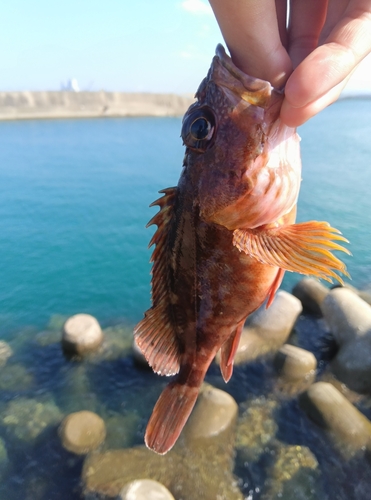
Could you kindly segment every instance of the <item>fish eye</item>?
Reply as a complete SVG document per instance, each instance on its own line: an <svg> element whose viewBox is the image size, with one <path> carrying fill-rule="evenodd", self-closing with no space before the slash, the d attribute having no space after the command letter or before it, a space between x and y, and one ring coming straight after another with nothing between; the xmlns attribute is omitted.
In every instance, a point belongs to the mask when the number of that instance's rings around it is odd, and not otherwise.
<svg viewBox="0 0 371 500"><path fill-rule="evenodd" d="M183 139L184 144L191 149L197 152L205 152L212 144L215 133L216 123L215 116L212 110L206 106L191 108L186 114L183 120L182 131L181 135Z"/></svg>
<svg viewBox="0 0 371 500"><path fill-rule="evenodd" d="M203 117L199 117L191 124L190 129L190 133L195 140L197 141L206 139L212 127L211 126L210 122L209 122Z"/></svg>

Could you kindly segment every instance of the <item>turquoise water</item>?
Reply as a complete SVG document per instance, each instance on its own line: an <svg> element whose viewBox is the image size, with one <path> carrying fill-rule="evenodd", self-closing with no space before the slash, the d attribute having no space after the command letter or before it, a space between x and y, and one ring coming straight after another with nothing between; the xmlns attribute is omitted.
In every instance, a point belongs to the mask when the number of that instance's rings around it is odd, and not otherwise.
<svg viewBox="0 0 371 500"><path fill-rule="evenodd" d="M43 326L54 313L68 314L83 311L94 314L102 321L124 318L135 321L149 303L149 253L146 246L151 233L144 228L153 211L148 206L162 187L176 183L182 156L178 137L179 119L139 119L111 120L26 121L0 124L0 260L2 267L0 290L0 317L6 331L20 324Z"/></svg>
<svg viewBox="0 0 371 500"><path fill-rule="evenodd" d="M350 242L349 249L353 252L353 257L341 256L347 264L355 286L360 287L368 285L371 281L371 254L370 249L371 233L371 143L369 139L371 131L371 100L345 100L330 107L302 127L299 132L302 138L303 179L298 208L298 219L303 221L312 219L326 220L343 232Z"/></svg>
<svg viewBox="0 0 371 500"><path fill-rule="evenodd" d="M131 422L131 436L121 441L123 447L142 443L144 427L159 392L167 381L137 369L130 355L130 328L149 306L150 252L146 247L153 230L144 226L156 211L148 206L157 196L157 190L177 184L183 157L183 150L179 136L181 119L173 118L114 119L0 122L0 338L10 341L14 354L0 376L0 435L5 443L9 460L7 479L0 487L0 499L81 499L79 484L82 459L73 457L62 449L54 425L35 440L22 441L2 420L11 402L31 398L43 401L51 413L92 409L108 421L123 416ZM351 242L352 257L344 257L356 287L371 284L370 230L371 226L371 121L371 101L340 101L301 128L303 167L303 180L298 213L298 220L327 220L342 231ZM321 465L326 493L323 500L351 499L357 484L357 500L370 499L370 467L357 457L349 463L343 460L324 433L304 416L294 399L282 404L277 420L279 424L278 438L287 443L302 444L311 448ZM72 363L63 357L58 341L59 329L64 317L79 312L91 313L106 327L121 325L105 330L113 350L94 362ZM207 380L232 394L239 403L254 395L266 394L272 389L274 376L269 366L257 363L237 370L227 387L223 384L218 369L212 366ZM313 320L303 317L299 329L303 334L302 345L315 351L318 359L326 362L326 354L319 351L318 340L323 333ZM258 487L264 479L264 461L247 470L243 463L235 465L238 475L251 487L250 475ZM283 287L289 290L301 277L287 273ZM370 402L360 409L370 418ZM326 489L326 480L334 484Z"/></svg>
<svg viewBox="0 0 371 500"><path fill-rule="evenodd" d="M149 252L146 247L152 231L144 226L156 210L147 207L155 198L159 189L176 184L181 168L183 150L179 136L180 118L118 119L0 122L0 323L4 332L11 332L20 325L44 326L54 313L68 315L82 311L94 314L104 323L123 318L133 322L139 319L143 311L149 304ZM333 106L301 128L303 165L303 178L298 215L299 220L324 219L342 230L351 242L352 258L345 257L355 285L371 283L371 253L369 249L371 221L371 125L370 121L371 101L344 101ZM283 287L290 288L298 276L287 275Z"/></svg>

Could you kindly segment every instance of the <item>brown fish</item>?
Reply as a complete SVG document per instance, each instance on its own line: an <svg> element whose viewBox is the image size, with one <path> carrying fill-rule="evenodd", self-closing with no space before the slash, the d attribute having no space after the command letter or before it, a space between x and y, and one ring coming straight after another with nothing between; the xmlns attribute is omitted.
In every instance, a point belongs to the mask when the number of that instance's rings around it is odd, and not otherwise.
<svg viewBox="0 0 371 500"><path fill-rule="evenodd" d="M145 441L148 447L163 455L174 445L192 410L208 367L220 348L221 352L221 371L225 382L231 378L233 362L245 319L264 302L271 303L286 270L315 276L331 281L332 277L342 282L336 271L347 275L345 265L332 254L332 250L348 251L333 240L348 241L327 223L314 221L295 225L296 205L301 179L299 140L295 130L280 123L279 114L284 94L272 88L269 82L250 77L240 71L219 45L207 76L202 82L196 94L197 102L189 108L183 119L182 136L186 149L183 170L177 187L165 189L161 198L153 203L161 208L149 223L159 226L150 243L156 245L152 258L152 305L134 331L136 342L154 371L163 375L179 374L164 390L156 404L147 427Z"/></svg>

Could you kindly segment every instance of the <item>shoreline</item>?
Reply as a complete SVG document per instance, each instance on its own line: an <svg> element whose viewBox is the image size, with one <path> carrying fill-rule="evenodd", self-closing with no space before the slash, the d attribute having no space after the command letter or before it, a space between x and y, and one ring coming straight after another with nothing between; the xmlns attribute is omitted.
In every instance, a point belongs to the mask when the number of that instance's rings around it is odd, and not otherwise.
<svg viewBox="0 0 371 500"><path fill-rule="evenodd" d="M108 92L102 91L94 92L44 91L31 92L26 90L18 92L0 92L0 121L36 119L77 118L122 117L171 117L182 116L190 105L194 102L194 97L190 94L179 95L173 94Z"/></svg>
<svg viewBox="0 0 371 500"><path fill-rule="evenodd" d="M0 121L6 121L36 119L98 118L105 117L176 117L183 116L187 109L196 100L192 94L169 94L142 92L144 93L109 92L101 91L97 92L45 91L17 91L15 92L0 92ZM371 93L349 93L340 96L338 100L371 99Z"/></svg>

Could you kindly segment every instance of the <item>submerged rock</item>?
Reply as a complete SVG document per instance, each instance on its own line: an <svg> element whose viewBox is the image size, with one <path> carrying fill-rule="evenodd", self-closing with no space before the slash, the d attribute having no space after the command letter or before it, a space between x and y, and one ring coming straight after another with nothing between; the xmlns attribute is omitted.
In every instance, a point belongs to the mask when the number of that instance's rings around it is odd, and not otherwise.
<svg viewBox="0 0 371 500"><path fill-rule="evenodd" d="M5 426L19 439L25 441L31 441L37 438L47 427L59 424L62 418L62 414L59 409L52 400L46 401L41 401L29 398L18 398L9 402L6 407L0 418L1 423Z"/></svg>
<svg viewBox="0 0 371 500"><path fill-rule="evenodd" d="M297 445L289 446L281 444L275 452L275 460L268 473L268 478L264 486L262 500L269 500L282 499L289 500L317 500L324 497L319 489L318 484L319 473L318 468L318 463L315 457L307 447Z"/></svg>
<svg viewBox="0 0 371 500"><path fill-rule="evenodd" d="M174 448L164 456L160 456L142 446L120 450L110 450L103 453L95 453L88 456L84 463L83 478L87 498L116 497L125 485L138 479L145 478L160 482L177 498L188 500L199 498L206 500L214 500L218 498L225 498L229 500L242 500L243 496L237 485L237 481L232 472L233 468L234 440L237 406L232 397L207 385L200 395L198 403L194 410L194 419L190 418L180 438ZM199 423L199 418L204 418L204 422Z"/></svg>
<svg viewBox="0 0 371 500"><path fill-rule="evenodd" d="M137 413L128 413L124 414L113 412L109 412L111 413L104 417L107 433L105 442L105 446L109 449L113 449L126 448L133 445L136 440L136 435L140 419Z"/></svg>
<svg viewBox="0 0 371 500"><path fill-rule="evenodd" d="M68 317L62 315L56 314L51 316L47 326L45 330L37 333L34 337L34 340L40 345L44 347L53 344L60 342L61 338L61 332L66 321L67 321Z"/></svg>
<svg viewBox="0 0 371 500"><path fill-rule="evenodd" d="M311 352L293 345L285 344L278 352L275 359L275 365L281 376L287 377L289 379L301 379L306 377L313 373L318 365L315 356Z"/></svg>
<svg viewBox="0 0 371 500"><path fill-rule="evenodd" d="M4 366L6 363L9 357L13 356L13 352L10 346L7 342L3 341L0 341L0 367Z"/></svg>
<svg viewBox="0 0 371 500"><path fill-rule="evenodd" d="M139 446L131 449L111 450L101 453L89 454L84 463L82 476L85 487L85 497L89 499L116 497L127 483L143 478L151 479L161 483L177 498L192 500L196 497L205 500L214 500L218 498L228 498L228 500L243 500L243 496L231 471L231 465L224 457L224 450L215 448L211 452L195 454L175 449L160 457L143 446Z"/></svg>
<svg viewBox="0 0 371 500"><path fill-rule="evenodd" d="M336 377L343 382L352 390L361 393L371 393L371 338L365 338L345 344L341 347L337 355L330 365L333 372Z"/></svg>
<svg viewBox="0 0 371 500"><path fill-rule="evenodd" d="M148 479L142 479L133 481L124 487L121 491L117 497L117 500L174 500L174 498L167 488L160 483L156 481Z"/></svg>
<svg viewBox="0 0 371 500"><path fill-rule="evenodd" d="M338 344L342 345L347 342L367 336L371 335L371 307L350 289L345 288L336 288L332 290L323 302L322 309L325 319Z"/></svg>
<svg viewBox="0 0 371 500"><path fill-rule="evenodd" d="M357 290L357 294L358 294L360 298L370 305L371 305L371 293L370 289L365 289L367 290Z"/></svg>
<svg viewBox="0 0 371 500"><path fill-rule="evenodd" d="M84 354L95 350L103 343L103 333L97 320L93 316L86 314L77 314L77 315L70 317L63 326L62 335L62 344L64 351L76 354Z"/></svg>
<svg viewBox="0 0 371 500"><path fill-rule="evenodd" d="M368 304L371 305L371 291L368 287L364 290L360 290L353 286L348 283L343 284L345 285L335 285L332 289L339 288L346 288L352 291Z"/></svg>
<svg viewBox="0 0 371 500"><path fill-rule="evenodd" d="M39 345L43 347L49 346L53 344L59 343L61 339L61 335L60 331L50 330L46 330L38 332L35 336L33 340Z"/></svg>
<svg viewBox="0 0 371 500"><path fill-rule="evenodd" d="M81 411L79 412L73 413L65 417L59 429L59 434L64 448L76 454L85 454L97 448L104 440L106 435L106 431L104 421L95 413L88 411Z"/></svg>
<svg viewBox="0 0 371 500"><path fill-rule="evenodd" d="M56 396L58 403L63 409L65 413L73 413L79 411L86 410L94 412L100 411L102 406L94 389L94 385L89 378L89 371L87 363L71 363L60 373L63 374L63 383L59 384Z"/></svg>
<svg viewBox="0 0 371 500"><path fill-rule="evenodd" d="M351 456L366 447L371 449L371 422L359 411L331 384L324 382L319 382L312 385L300 398L301 406L314 421L321 426L329 430L337 445L346 455Z"/></svg>
<svg viewBox="0 0 371 500"><path fill-rule="evenodd" d="M278 427L275 421L273 414L278 405L277 401L264 397L263 396L246 403L247 408L238 419L235 445L243 461L256 461L264 451L266 447L275 437Z"/></svg>
<svg viewBox="0 0 371 500"><path fill-rule="evenodd" d="M231 429L234 433L238 410L238 406L232 396L221 390L205 384L199 397L195 407L184 430L184 439L189 443L195 440L214 437L220 435L225 432L230 434ZM230 440L228 436L227 440Z"/></svg>
<svg viewBox="0 0 371 500"><path fill-rule="evenodd" d="M99 361L103 360L107 360L111 361L130 355L132 351L133 331L129 326L121 324L106 328L103 330L104 340L102 347L98 355Z"/></svg>
<svg viewBox="0 0 371 500"><path fill-rule="evenodd" d="M280 376L280 385L282 390L291 393L300 392L305 389L314 381L316 373L317 361L313 353L290 344L286 344L280 348L274 360L274 365Z"/></svg>
<svg viewBox="0 0 371 500"><path fill-rule="evenodd" d="M297 283L293 289L292 293L296 297L301 301L304 311L312 313L321 316L322 314L321 305L323 301L328 294L330 290L321 283L321 282L314 278L306 277L301 280Z"/></svg>
<svg viewBox="0 0 371 500"><path fill-rule="evenodd" d="M19 364L8 364L0 370L0 389L6 391L15 391L19 392L29 390L34 384L34 377L23 365Z"/></svg>
<svg viewBox="0 0 371 500"><path fill-rule="evenodd" d="M4 440L0 437L0 477L6 469L8 464L8 456L7 451Z"/></svg>
<svg viewBox="0 0 371 500"><path fill-rule="evenodd" d="M249 317L242 333L241 338L235 358L236 365L255 360L259 356L276 351L286 342L302 309L301 302L294 296L284 291L279 291L270 307L267 310L264 305ZM217 357L217 361L221 358Z"/></svg>
<svg viewBox="0 0 371 500"><path fill-rule="evenodd" d="M24 478L24 490L26 493L22 500L45 500L47 496L48 489L50 492L50 478L44 477L41 471L40 476L36 476L35 474L31 474Z"/></svg>
<svg viewBox="0 0 371 500"><path fill-rule="evenodd" d="M143 478L155 480L163 484L168 488L171 486L171 478L175 474L175 470L179 465L179 459L173 450L163 457L160 457L143 446L139 446L131 449L109 450L104 452L89 454L85 460L82 473L82 477L85 488L84 487L85 498L89 499L104 498L108 497L113 498L117 497L125 486L131 482Z"/></svg>
<svg viewBox="0 0 371 500"><path fill-rule="evenodd" d="M58 332L60 333L60 332L68 318L68 316L63 315L59 314L55 314L51 316L47 325L47 330Z"/></svg>
<svg viewBox="0 0 371 500"><path fill-rule="evenodd" d="M321 375L320 381L329 383L335 387L344 397L352 403L355 404L362 400L363 396L356 392L351 390L347 385L342 382L337 378L335 376L330 369L329 365L326 370Z"/></svg>
<svg viewBox="0 0 371 500"><path fill-rule="evenodd" d="M324 316L340 348L340 349L331 365L331 368L334 374L351 389L357 392L371 392L371 308L368 304L352 291L347 288L336 288L327 296L322 305Z"/></svg>

